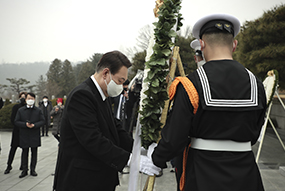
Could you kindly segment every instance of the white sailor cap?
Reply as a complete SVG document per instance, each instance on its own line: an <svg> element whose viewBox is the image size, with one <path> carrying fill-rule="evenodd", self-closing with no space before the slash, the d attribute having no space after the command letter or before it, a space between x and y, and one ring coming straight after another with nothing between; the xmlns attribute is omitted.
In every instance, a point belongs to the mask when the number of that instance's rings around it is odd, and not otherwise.
<svg viewBox="0 0 285 191"><path fill-rule="evenodd" d="M193 40L190 44L190 47L195 50L195 55L198 56L202 56L201 48L200 43L198 39Z"/></svg>
<svg viewBox="0 0 285 191"><path fill-rule="evenodd" d="M190 44L190 47L196 51L197 50L201 50L201 48L200 43L198 39L193 40Z"/></svg>
<svg viewBox="0 0 285 191"><path fill-rule="evenodd" d="M239 32L240 28L240 22L237 18L233 16L228 14L219 13L217 14L211 14L204 17L198 20L195 24L192 31L194 37L198 39L200 39L205 32L213 32L224 31L233 34L234 38Z"/></svg>

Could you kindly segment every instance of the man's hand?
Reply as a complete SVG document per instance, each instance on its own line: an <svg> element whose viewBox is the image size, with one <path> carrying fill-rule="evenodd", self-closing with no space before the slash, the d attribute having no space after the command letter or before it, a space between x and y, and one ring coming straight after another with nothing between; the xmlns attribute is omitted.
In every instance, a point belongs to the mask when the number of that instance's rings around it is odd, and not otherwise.
<svg viewBox="0 0 285 191"><path fill-rule="evenodd" d="M34 124L26 122L26 126L29 128L33 128L34 126Z"/></svg>
<svg viewBox="0 0 285 191"><path fill-rule="evenodd" d="M146 174L153 176L154 174L159 175L161 170L162 169L158 167L153 164L151 156L154 150L154 149L157 145L156 143L152 143L149 147L147 151L147 156L143 155L141 155L140 167L140 171ZM145 153L146 149L145 151L142 147L141 153Z"/></svg>
<svg viewBox="0 0 285 191"><path fill-rule="evenodd" d="M159 175L159 174L161 170L162 169L158 167L153 164L152 159L146 156L142 155L141 154L140 167L140 171L148 175L153 176L155 173L155 175Z"/></svg>

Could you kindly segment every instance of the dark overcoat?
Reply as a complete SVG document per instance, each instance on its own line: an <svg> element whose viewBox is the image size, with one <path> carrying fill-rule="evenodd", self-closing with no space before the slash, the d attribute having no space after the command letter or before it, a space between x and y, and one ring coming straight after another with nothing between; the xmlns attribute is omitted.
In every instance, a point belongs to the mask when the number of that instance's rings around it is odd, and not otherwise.
<svg viewBox="0 0 285 191"><path fill-rule="evenodd" d="M46 119L45 123L46 122L44 125L47 125L49 127L51 123L51 117L50 112L51 112L53 108L52 103L51 101L48 101L47 110L46 116L44 116ZM44 103L42 100L40 103L39 101L39 107L42 111L44 115L44 106L45 108Z"/></svg>
<svg viewBox="0 0 285 191"><path fill-rule="evenodd" d="M119 184L118 171L122 171L128 160L132 149L133 140L125 130L124 131L119 122L115 120L111 110L111 105L108 97L104 102L93 80L89 78L73 90L68 97L64 109L61 126L61 140L56 167L54 183L54 190L59 191L76 191L80 190L89 191L113 191L115 187Z"/></svg>
<svg viewBox="0 0 285 191"><path fill-rule="evenodd" d="M14 105L12 109L11 118L10 117L11 121L11 122L13 125L12 137L11 144L10 146L13 147L19 147L19 127L17 127L14 123L15 119L18 109L26 105L25 103L20 103L15 105Z"/></svg>
<svg viewBox="0 0 285 191"><path fill-rule="evenodd" d="M29 109L25 106L26 107L21 107L18 111L16 115L15 121L14 123L19 129L20 147L23 148L33 147L37 147L41 146L40 129L41 126L44 125L45 121L44 116L42 112L38 107L34 106L32 107L34 108ZM35 125L33 128L29 128L25 125L27 121L29 121Z"/></svg>
<svg viewBox="0 0 285 191"><path fill-rule="evenodd" d="M59 134L60 133L61 121L62 116L64 107L63 104L61 107L57 105L56 106L55 105L50 113L50 114L53 118L52 134L55 135ZM54 110L57 108L59 108L59 110L57 111Z"/></svg>

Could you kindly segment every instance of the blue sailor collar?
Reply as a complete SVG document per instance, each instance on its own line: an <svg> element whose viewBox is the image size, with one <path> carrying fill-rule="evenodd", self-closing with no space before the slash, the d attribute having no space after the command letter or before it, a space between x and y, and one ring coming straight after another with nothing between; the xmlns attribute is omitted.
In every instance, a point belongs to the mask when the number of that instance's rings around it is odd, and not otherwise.
<svg viewBox="0 0 285 191"><path fill-rule="evenodd" d="M209 76L207 73L207 68L217 67L221 67L220 62L219 65L213 66L216 63L210 63L206 67L200 67L197 71L198 77L199 77L203 94L200 98L202 98L202 106L204 109L217 110L238 110L242 109L251 110L255 110L259 103L258 96L258 89L257 80L253 73L245 68L241 68L239 63L234 61L225 61L230 63L234 66L233 70L238 69L239 72L241 72L240 77L240 84L231 84L239 77L233 77L227 74L214 74L210 69ZM229 81L224 80L222 85L221 83L221 79L226 75L228 75ZM242 91L239 90L242 89Z"/></svg>

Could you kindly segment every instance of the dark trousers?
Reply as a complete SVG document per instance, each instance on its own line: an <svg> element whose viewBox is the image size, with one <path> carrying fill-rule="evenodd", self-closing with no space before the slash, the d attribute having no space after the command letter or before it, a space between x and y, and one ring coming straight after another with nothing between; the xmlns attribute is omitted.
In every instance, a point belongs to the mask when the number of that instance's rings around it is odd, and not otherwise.
<svg viewBox="0 0 285 191"><path fill-rule="evenodd" d="M33 171L35 170L37 161L37 149L39 148L35 147L32 147L31 150L31 157L30 170ZM23 148L22 151L22 161L23 171L28 171L28 160L29 148Z"/></svg>
<svg viewBox="0 0 285 191"><path fill-rule="evenodd" d="M53 134L53 135L58 141L59 142L60 142L60 138L59 134Z"/></svg>
<svg viewBox="0 0 285 191"><path fill-rule="evenodd" d="M47 124L45 125L43 125L42 128L42 136L46 135L44 134L48 135L49 125Z"/></svg>
<svg viewBox="0 0 285 191"><path fill-rule="evenodd" d="M7 165L9 166L13 166L12 165L16 151L18 147L12 146L11 146L8 157ZM22 167L22 163L21 166L20 169ZM22 158L21 161L22 162Z"/></svg>

